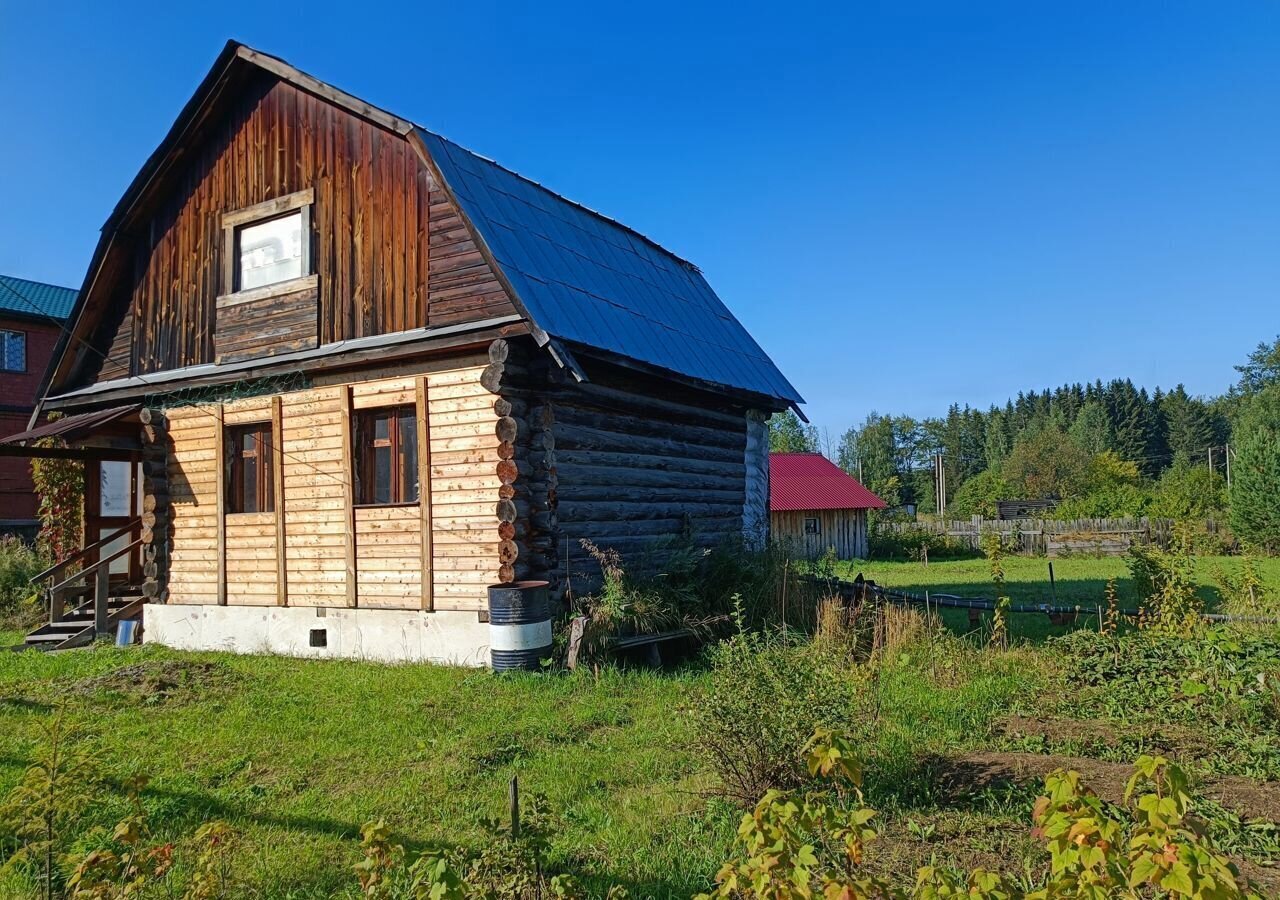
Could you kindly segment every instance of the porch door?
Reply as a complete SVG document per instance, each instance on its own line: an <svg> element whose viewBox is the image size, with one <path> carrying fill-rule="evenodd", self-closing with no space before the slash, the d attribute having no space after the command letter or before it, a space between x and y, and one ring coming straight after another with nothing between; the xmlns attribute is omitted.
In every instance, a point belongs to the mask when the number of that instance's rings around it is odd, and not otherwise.
<svg viewBox="0 0 1280 900"><path fill-rule="evenodd" d="M107 537L141 515L141 489L140 468L138 464L122 461L86 462L85 505L85 543L92 543ZM131 553L113 560L109 566L113 581L125 581L136 584L141 581L141 553ZM124 535L105 546L96 558L110 554L131 542L134 536Z"/></svg>

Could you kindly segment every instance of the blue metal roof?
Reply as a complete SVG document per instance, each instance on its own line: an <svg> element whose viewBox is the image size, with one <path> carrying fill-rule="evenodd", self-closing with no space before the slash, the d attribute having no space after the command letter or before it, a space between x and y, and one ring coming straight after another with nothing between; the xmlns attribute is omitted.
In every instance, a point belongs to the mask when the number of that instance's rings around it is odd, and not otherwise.
<svg viewBox="0 0 1280 900"><path fill-rule="evenodd" d="M70 314L78 292L72 289L0 274L0 310L30 316L46 316L64 321Z"/></svg>
<svg viewBox="0 0 1280 900"><path fill-rule="evenodd" d="M800 404L802 398L709 286L697 268L632 230L422 128L417 129L447 185L489 249L535 325L552 337L608 351L684 375Z"/></svg>

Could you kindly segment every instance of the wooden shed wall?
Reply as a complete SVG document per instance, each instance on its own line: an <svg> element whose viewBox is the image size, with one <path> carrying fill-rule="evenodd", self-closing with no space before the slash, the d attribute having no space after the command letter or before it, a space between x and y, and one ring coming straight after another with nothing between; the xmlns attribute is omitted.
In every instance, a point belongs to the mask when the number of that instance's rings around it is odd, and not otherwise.
<svg viewBox="0 0 1280 900"><path fill-rule="evenodd" d="M313 266L319 281L319 343L507 315L516 311L447 196L406 139L261 72L237 90L164 178L164 186L117 238L130 245L129 261L115 263L93 303L105 307L94 342L111 362L86 354L82 382L214 362L215 299L230 289L221 282L222 240L220 215L308 188L315 189Z"/></svg>
<svg viewBox="0 0 1280 900"><path fill-rule="evenodd" d="M796 553L810 559L819 557L833 546L839 559L865 558L867 554L867 518L865 510L842 509L838 510L793 511L770 511L772 541L787 545ZM805 534L805 520L809 518L818 518L821 530L819 534Z"/></svg>
<svg viewBox="0 0 1280 900"><path fill-rule="evenodd" d="M422 572L430 570L434 609L485 609L487 585L498 579L498 545L495 511L500 485L495 469L498 459L494 397L479 384L484 358L469 358L419 368L426 383L430 461L431 566L423 566L422 506L362 507L352 505L349 415L352 409L417 402L417 373L348 384L327 385L278 395L281 486L274 513L225 514L221 497L225 476L216 462L223 457L220 423L272 422L274 400L270 397L172 409L168 412L170 441L168 472L172 513L172 548L168 587L172 603L423 609ZM279 591L278 571L284 572L284 591Z"/></svg>
<svg viewBox="0 0 1280 900"><path fill-rule="evenodd" d="M485 382L498 393L510 440L505 446L504 491L509 494L514 578L548 579L561 591L571 576L575 592L588 589L601 572L581 546L583 538L620 552L630 570L662 563L655 544L679 542L687 535L697 544L708 547L742 536L746 495L747 411L721 398L613 366L590 363L588 384L577 384L527 341L495 342Z"/></svg>

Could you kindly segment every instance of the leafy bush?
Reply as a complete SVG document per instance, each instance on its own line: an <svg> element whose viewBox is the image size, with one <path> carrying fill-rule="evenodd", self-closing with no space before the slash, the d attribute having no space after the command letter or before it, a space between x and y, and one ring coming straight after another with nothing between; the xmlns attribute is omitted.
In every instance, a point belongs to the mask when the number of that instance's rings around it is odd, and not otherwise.
<svg viewBox="0 0 1280 900"><path fill-rule="evenodd" d="M588 617L583 646L588 654L600 650L612 636L653 633L685 627L701 633L724 630L737 615L747 628L760 628L783 621L779 604L784 595L780 589L786 576L802 569L791 562L784 548L773 545L761 550L748 549L739 540L711 548L696 545L686 537L654 545L633 567L616 551L584 539L581 545L601 569L600 589L578 600L575 612Z"/></svg>
<svg viewBox="0 0 1280 900"><path fill-rule="evenodd" d="M1216 847L1205 824L1193 816L1187 774L1161 757L1140 756L1126 789L1123 809L1105 803L1083 784L1078 772L1058 770L1048 776L1033 811L1034 834L1045 842L1051 859L1047 884L1029 890L991 871L954 872L932 865L920 868L910 889L868 872L862 867L867 846L878 837L871 823L877 812L863 805L861 790L862 766L847 738L819 730L805 748L808 771L827 780L829 790L798 795L769 790L740 822L734 856L720 869L713 892L697 900L765 900L811 900L816 897L930 900L961 896L977 900L1049 900L1075 898L1183 897L1204 900L1244 900L1261 897Z"/></svg>
<svg viewBox="0 0 1280 900"><path fill-rule="evenodd" d="M921 526L895 526L890 523L876 523L869 535L868 541L869 557L875 559L905 560L969 558L977 554L964 542L952 537Z"/></svg>
<svg viewBox="0 0 1280 900"><path fill-rule="evenodd" d="M1212 721L1212 727L1200 729L1211 743L1211 752L1205 753L1202 763L1214 771L1270 779L1280 778L1280 721L1275 714L1276 692L1280 684L1280 629L1239 629L1214 625L1189 638L1156 630L1130 631L1108 636L1085 628L1049 641L1052 654L1071 663L1064 667L1058 713L1072 718L1155 723L1179 722L1194 727Z"/></svg>
<svg viewBox="0 0 1280 900"><path fill-rule="evenodd" d="M1234 574L1219 567L1214 568L1213 575L1228 612L1245 616L1270 617L1280 616L1280 596L1262 577L1257 560L1254 556L1247 554L1241 558L1240 572Z"/></svg>
<svg viewBox="0 0 1280 900"><path fill-rule="evenodd" d="M30 583L31 579L49 565L46 559L34 549L16 538L5 536L0 538L0 617L7 617L23 612L37 592Z"/></svg>
<svg viewBox="0 0 1280 900"><path fill-rule="evenodd" d="M817 728L834 728L856 733L866 724L869 701L862 674L849 665L848 656L826 643L792 643L783 636L741 632L708 650L711 672L709 686L695 709L704 747L718 773L724 795L748 805L770 789L794 789L809 778L798 750Z"/></svg>
<svg viewBox="0 0 1280 900"><path fill-rule="evenodd" d="M1153 545L1133 544L1125 561L1132 575L1135 588L1142 599L1142 624L1181 634L1191 634L1200 624L1204 605L1196 592L1196 581L1194 575L1194 560L1190 552L1190 538L1185 528L1178 528L1173 544L1168 551Z"/></svg>
<svg viewBox="0 0 1280 900"><path fill-rule="evenodd" d="M1149 510L1150 515L1182 522L1202 521L1208 518L1219 516L1227 506L1227 502L1224 477L1214 475L1204 466L1193 465L1182 459L1177 459L1156 484Z"/></svg>
<svg viewBox="0 0 1280 900"><path fill-rule="evenodd" d="M402 844L394 842L390 830L382 820L365 824L361 830L364 859L355 866L363 896L372 900L463 900L467 898L490 900L568 900L584 895L571 874L555 872L546 858L550 839L559 825L543 798L533 797L517 825L488 821L483 824L488 834L483 851L426 849L411 862ZM621 900L627 893L617 885L608 892L608 900Z"/></svg>
<svg viewBox="0 0 1280 900"><path fill-rule="evenodd" d="M948 505L948 513L957 517L965 517L980 515L986 518L996 518L998 514L997 501L1008 499L1013 495L1013 491L997 469L987 469L963 482Z"/></svg>

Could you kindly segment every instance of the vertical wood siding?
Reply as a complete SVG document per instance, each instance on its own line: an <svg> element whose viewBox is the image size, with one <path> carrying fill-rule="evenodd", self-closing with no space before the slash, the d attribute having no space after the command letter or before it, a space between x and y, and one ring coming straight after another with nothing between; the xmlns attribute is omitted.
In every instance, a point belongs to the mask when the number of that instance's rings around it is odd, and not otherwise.
<svg viewBox="0 0 1280 900"><path fill-rule="evenodd" d="M820 510L816 511L771 511L771 537L773 541L787 546L796 554L811 559L819 557L830 547L834 547L838 558L843 559L863 558L867 555L866 510ZM818 518L822 532L815 535L805 535L804 525L807 518Z"/></svg>
<svg viewBox="0 0 1280 900"><path fill-rule="evenodd" d="M421 609L423 573L431 573L436 609L480 610L486 607L486 587L499 578L495 510L501 485L494 470L499 456L492 396L479 383L483 359L470 357L425 367L431 440L432 562L424 567L420 506L356 507L350 519L345 491L351 477L351 462L343 448L343 393L349 391L352 409L416 402L416 375L381 378L352 385L332 385L280 395L282 443L283 499L285 603L292 606L343 607L348 605L346 540L355 534L354 597L359 608ZM216 604L218 571L216 421L207 407L171 409L169 474L174 516L169 603ZM225 557L228 605L277 605L276 517L273 513L225 515ZM223 414L228 425L271 420L271 397L226 403Z"/></svg>
<svg viewBox="0 0 1280 900"><path fill-rule="evenodd" d="M182 151L187 158L166 175L156 201L145 206L125 229L133 241L132 271L123 272L124 286L106 285L100 301L108 304L97 339L98 347L140 374L214 361L215 298L229 289L222 283L220 214L313 187L314 268L319 279L319 341L323 343L515 312L450 203L407 140L263 73L237 89L214 123ZM121 367L86 358L85 373L93 381L122 376Z"/></svg>

